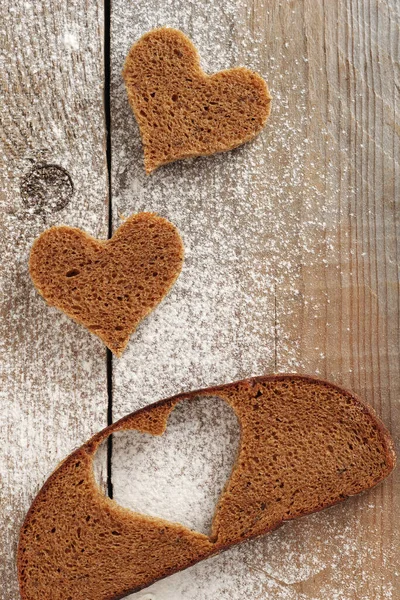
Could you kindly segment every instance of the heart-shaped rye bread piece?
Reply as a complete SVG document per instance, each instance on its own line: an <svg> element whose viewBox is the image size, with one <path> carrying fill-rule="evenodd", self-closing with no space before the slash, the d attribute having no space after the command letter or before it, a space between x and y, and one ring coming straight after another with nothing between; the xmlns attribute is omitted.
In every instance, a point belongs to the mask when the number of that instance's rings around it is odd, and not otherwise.
<svg viewBox="0 0 400 600"><path fill-rule="evenodd" d="M271 98L265 81L257 74L243 67L225 70L209 76L201 69L197 50L188 38L180 31L168 28L160 28L145 34L131 49L126 60L123 73L131 106L139 125L144 149L145 172L150 173L159 166L179 159L215 153L232 149L252 139L262 130L269 115Z"/></svg>
<svg viewBox="0 0 400 600"><path fill-rule="evenodd" d="M172 286L180 273L183 261L183 245L177 229L168 221L152 213L140 213L125 220L110 240L97 240L79 229L65 226L49 228L33 244L29 264L30 274L36 288L48 303L56 307L98 336L115 355L120 356L128 343L129 337L143 318L147 316L163 298Z"/></svg>

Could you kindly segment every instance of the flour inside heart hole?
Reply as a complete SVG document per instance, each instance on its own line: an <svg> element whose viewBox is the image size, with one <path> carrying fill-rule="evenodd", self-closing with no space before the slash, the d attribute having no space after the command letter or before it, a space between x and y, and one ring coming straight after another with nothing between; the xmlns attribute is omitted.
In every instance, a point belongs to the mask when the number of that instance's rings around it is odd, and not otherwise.
<svg viewBox="0 0 400 600"><path fill-rule="evenodd" d="M169 417L166 431L161 437L132 430L113 433L112 456L112 477L114 500L121 505L139 513L163 518L172 522L178 522L193 530L210 535L213 516L220 496L229 478L237 456L240 437L240 427L236 415L226 402L217 397L202 397L184 401L176 406ZM99 472L99 462L105 456L100 447L95 458L94 473Z"/></svg>

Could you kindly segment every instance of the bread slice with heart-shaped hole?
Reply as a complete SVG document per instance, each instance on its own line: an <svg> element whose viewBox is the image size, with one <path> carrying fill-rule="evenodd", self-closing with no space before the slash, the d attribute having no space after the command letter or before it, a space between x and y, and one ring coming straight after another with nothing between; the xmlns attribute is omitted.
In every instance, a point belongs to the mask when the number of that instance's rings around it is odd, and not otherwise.
<svg viewBox="0 0 400 600"><path fill-rule="evenodd" d="M225 70L209 76L202 70L197 50L189 39L180 31L169 28L161 28L149 32L133 45L127 57L123 72L130 104L138 122L144 148L145 172L150 173L161 165L180 159L216 153L232 149L254 138L263 128L270 113L271 98L266 83L257 73L242 67Z"/></svg>
<svg viewBox="0 0 400 600"><path fill-rule="evenodd" d="M256 378L176 396L151 405L126 417L99 433L68 457L49 478L33 502L21 530L18 551L18 572L22 600L115 600L243 541L271 531L288 520L326 508L376 485L390 473L395 463L393 444L388 432L372 410L353 394L331 383L300 375L278 375ZM239 452L229 479L223 490L215 511L211 532L208 536L167 520L130 511L104 496L94 479L93 458L100 445L113 433L131 429L153 435L162 435L167 428L169 416L179 402L209 396L221 398L234 410L240 425Z"/></svg>
<svg viewBox="0 0 400 600"><path fill-rule="evenodd" d="M121 356L133 331L166 295L179 275L183 261L183 243L175 226L167 220L152 213L140 213L127 218L109 240L98 240L79 229L65 226L49 228L35 240L30 254L29 269L33 283L47 303L56 307L97 335L116 356Z"/></svg>

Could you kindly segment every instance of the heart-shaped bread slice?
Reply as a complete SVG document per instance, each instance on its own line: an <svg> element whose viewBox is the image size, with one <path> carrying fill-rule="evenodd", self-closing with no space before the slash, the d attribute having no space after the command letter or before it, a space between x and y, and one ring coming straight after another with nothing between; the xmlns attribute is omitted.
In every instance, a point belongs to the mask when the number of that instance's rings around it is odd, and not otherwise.
<svg viewBox="0 0 400 600"><path fill-rule="evenodd" d="M376 485L390 473L395 463L393 444L388 432L372 410L351 393L330 383L300 375L280 375L251 379L181 395L156 403L128 416L99 433L68 457L49 478L31 506L21 530L18 552L18 570L22 600L114 600L139 590L162 578L247 539L269 532L288 520L323 509ZM222 493L215 512L210 537L179 524L129 511L104 496L94 480L93 458L100 444L115 432L131 429L154 435L162 435L166 429L169 416L177 404L186 400L207 396L222 398L233 408L241 426L240 450L228 482Z"/></svg>
<svg viewBox="0 0 400 600"><path fill-rule="evenodd" d="M168 28L160 28L147 33L131 48L126 60L123 73L130 103L139 125L144 149L145 172L150 173L159 166L179 159L211 154L232 149L254 138L263 128L269 115L271 98L265 81L257 74L246 68L233 68L209 76L201 69L198 53L189 39L180 31Z"/></svg>
<svg viewBox="0 0 400 600"><path fill-rule="evenodd" d="M36 288L46 301L59 309L97 335L116 356L121 356L128 342L130 335L138 325L155 307L169 291L181 271L183 260L183 244L177 229L167 220L151 213L141 213L126 219L110 240L98 240L79 229L63 226L49 228L35 240L30 254L29 267L31 278Z"/></svg>

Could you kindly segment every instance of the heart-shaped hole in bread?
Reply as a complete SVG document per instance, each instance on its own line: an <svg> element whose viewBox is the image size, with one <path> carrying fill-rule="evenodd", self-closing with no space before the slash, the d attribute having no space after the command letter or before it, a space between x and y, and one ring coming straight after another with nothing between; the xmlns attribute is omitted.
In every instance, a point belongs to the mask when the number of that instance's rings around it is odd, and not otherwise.
<svg viewBox="0 0 400 600"><path fill-rule="evenodd" d="M172 522L176 522L211 537L212 520L218 500L230 476L237 456L240 437L240 428L236 415L226 402L217 397L201 397L177 405L169 416L166 430L160 437L131 430L113 433L112 452L112 471L113 499L119 504L137 513L158 517ZM96 474L96 465L103 457L100 447L94 459L94 469Z"/></svg>
<svg viewBox="0 0 400 600"><path fill-rule="evenodd" d="M168 28L160 28L147 33L131 48L125 63L123 74L125 80L129 101L138 122L144 148L145 172L150 173L159 166L179 159L212 154L232 149L254 138L263 128L269 115L271 98L266 83L259 75L248 69L241 67L222 71L210 76L201 69L198 53L191 41L180 31Z"/></svg>
<svg viewBox="0 0 400 600"><path fill-rule="evenodd" d="M181 271L183 260L183 244L178 232L172 223L152 213L140 213L125 220L110 240L99 240L78 229L64 226L49 228L33 244L29 264L30 274L35 287L48 303L56 307L97 335L116 356L121 356L128 342L130 335L163 298L171 288Z"/></svg>

